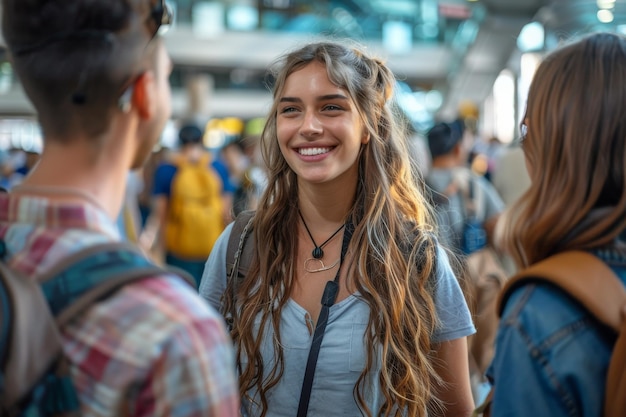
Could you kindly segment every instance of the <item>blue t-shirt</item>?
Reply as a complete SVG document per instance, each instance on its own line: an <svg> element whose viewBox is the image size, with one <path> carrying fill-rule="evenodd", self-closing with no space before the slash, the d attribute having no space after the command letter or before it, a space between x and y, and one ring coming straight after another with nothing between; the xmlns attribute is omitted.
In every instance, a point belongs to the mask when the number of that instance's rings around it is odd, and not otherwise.
<svg viewBox="0 0 626 417"><path fill-rule="evenodd" d="M168 163L161 163L157 168L154 175L153 187L152 191L153 195L163 195L169 198L171 191L171 186L175 173L176 175L177 168L175 165Z"/></svg>
<svg viewBox="0 0 626 417"><path fill-rule="evenodd" d="M349 416L362 415L353 396L353 390L357 380L365 366L366 356L364 337L370 312L367 303L356 293L331 306L327 326L321 348L310 398L309 415L316 416L344 415ZM308 355L312 339L307 322L308 312L293 300L289 300L283 309L281 320L281 343L284 355L284 373L278 384L270 390L268 417L293 417L296 413ZM433 342L442 342L470 335L475 331L469 311L457 280L452 271L445 251L439 246L437 256L437 281L434 298L440 325L432 336ZM206 264L199 292L213 306L219 309L222 295L226 286L226 255L228 239L232 229L232 223L225 230L217 241ZM369 408L375 414L383 402L378 376L381 366L379 361L369 374L364 393ZM261 346L266 372L271 368L274 355L273 346L273 330L269 327ZM257 416L259 412L249 400L243 398L243 406L247 411L246 416Z"/></svg>
<svg viewBox="0 0 626 417"><path fill-rule="evenodd" d="M163 195L169 198L171 191L171 185L174 177L177 171L176 165L169 163L161 163L157 168L155 172L152 193L154 195ZM230 180L227 167L223 163L216 160L216 161L211 162L211 166L218 175L221 180L222 186L222 193L232 193L236 188Z"/></svg>
<svg viewBox="0 0 626 417"><path fill-rule="evenodd" d="M237 189L237 185L232 182L229 171L227 165L223 161L219 159L215 159L211 164L211 165L221 179L223 186L223 193L234 193Z"/></svg>

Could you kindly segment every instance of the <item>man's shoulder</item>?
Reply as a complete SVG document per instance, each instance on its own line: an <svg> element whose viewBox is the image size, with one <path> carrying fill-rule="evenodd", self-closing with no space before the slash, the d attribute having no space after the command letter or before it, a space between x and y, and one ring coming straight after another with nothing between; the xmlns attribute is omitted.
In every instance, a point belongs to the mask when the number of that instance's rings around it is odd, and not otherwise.
<svg viewBox="0 0 626 417"><path fill-rule="evenodd" d="M141 310L152 315L160 317L159 320L175 323L189 323L195 321L219 317L218 313L207 305L199 296L196 291L186 280L172 272L165 271L125 285L118 293L109 298L109 302L116 307Z"/></svg>
<svg viewBox="0 0 626 417"><path fill-rule="evenodd" d="M192 287L181 278L173 274L163 273L124 285L119 291L91 308L84 316L75 323L77 332L90 333L89 329L102 328L114 329L111 337L117 339L114 344L124 345L134 352L142 351L145 347L147 353L158 347L167 345L176 339L191 337L200 328L223 328L223 320L219 313L202 300ZM209 343L208 339L197 344L198 347ZM151 355L140 354L147 362Z"/></svg>
<svg viewBox="0 0 626 417"><path fill-rule="evenodd" d="M425 177L425 181L428 186L438 191L442 191L449 185L453 178L453 171L448 169L436 168L432 168Z"/></svg>

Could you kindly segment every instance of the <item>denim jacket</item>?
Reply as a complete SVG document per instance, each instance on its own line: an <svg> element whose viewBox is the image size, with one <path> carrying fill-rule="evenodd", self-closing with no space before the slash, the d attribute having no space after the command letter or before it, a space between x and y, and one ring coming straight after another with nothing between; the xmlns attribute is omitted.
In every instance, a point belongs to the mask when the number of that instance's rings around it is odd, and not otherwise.
<svg viewBox="0 0 626 417"><path fill-rule="evenodd" d="M495 387L492 408L492 417L508 416L557 417L566 416L602 417L606 374L616 336L611 330L601 325L584 309L563 292L548 285L532 283L521 287L514 291L508 301L503 313L496 341L495 356L487 372L487 377ZM600 250L592 252L603 259L626 285L626 253L610 250Z"/></svg>

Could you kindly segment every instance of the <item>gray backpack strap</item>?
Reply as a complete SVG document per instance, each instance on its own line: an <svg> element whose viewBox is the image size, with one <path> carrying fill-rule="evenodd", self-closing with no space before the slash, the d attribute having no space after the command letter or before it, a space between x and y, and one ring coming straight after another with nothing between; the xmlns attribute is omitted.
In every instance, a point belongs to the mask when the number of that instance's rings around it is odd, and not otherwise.
<svg viewBox="0 0 626 417"><path fill-rule="evenodd" d="M249 270L254 254L254 244L246 244L249 236L252 234L252 225L254 218L255 211L244 211L238 215L235 221L228 240L226 260L227 272L228 280L237 279L239 283L245 277Z"/></svg>

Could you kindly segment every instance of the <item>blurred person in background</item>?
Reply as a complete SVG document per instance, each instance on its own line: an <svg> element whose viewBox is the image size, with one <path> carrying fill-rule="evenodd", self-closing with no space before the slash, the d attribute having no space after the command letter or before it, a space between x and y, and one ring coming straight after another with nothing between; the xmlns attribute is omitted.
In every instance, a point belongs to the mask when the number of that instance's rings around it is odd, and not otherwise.
<svg viewBox="0 0 626 417"><path fill-rule="evenodd" d="M233 200L233 216L235 217L245 210L256 210L259 200L267 185L267 176L262 159L259 145L260 135L250 135L239 140L238 144L232 146L237 146L237 159L240 161L245 161L245 165L240 162L237 174L237 187L234 193Z"/></svg>
<svg viewBox="0 0 626 417"><path fill-rule="evenodd" d="M530 185L530 178L526 166L524 153L519 143L515 142L502 149L493 161L493 167L491 175L491 181L507 207L512 206L524 193Z"/></svg>
<svg viewBox="0 0 626 417"><path fill-rule="evenodd" d="M217 238L224 228L222 189L222 182L212 166L212 156L205 148L203 142L204 131L194 124L186 124L179 130L179 151L172 154L170 158L159 165L155 172L153 187L153 200L151 213L140 236L140 245L145 251L152 252L155 246L163 248L166 264L183 269L193 276L199 285L206 260Z"/></svg>
<svg viewBox="0 0 626 417"><path fill-rule="evenodd" d="M499 215L504 209L504 204L494 187L482 176L475 174L468 166L468 157L471 144L466 142L470 136L466 135L463 121L457 120L450 123L441 122L432 127L427 134L427 139L433 165L424 180L430 189L438 220L438 236L443 243L458 253L470 253L464 242L469 220L476 221L485 232L485 243L491 241L495 224Z"/></svg>

